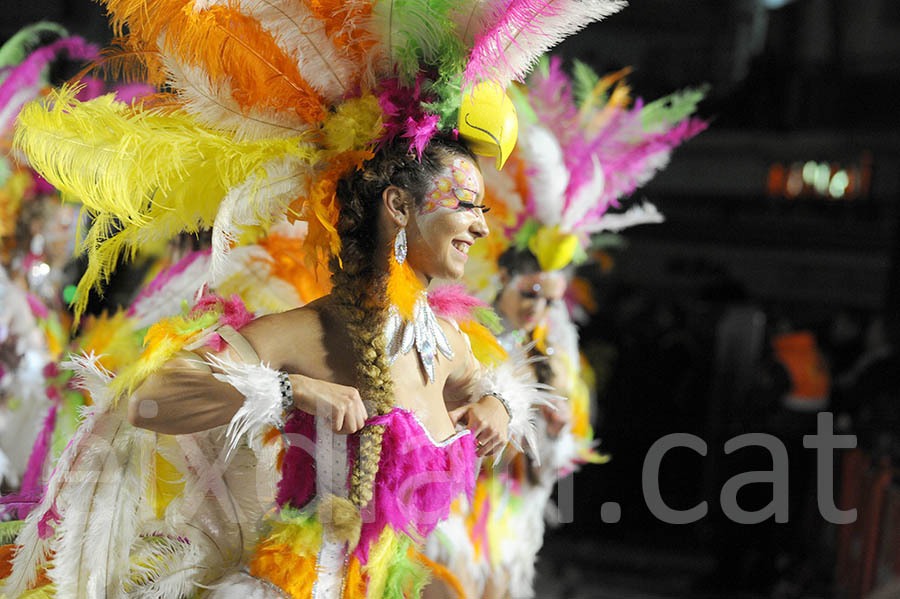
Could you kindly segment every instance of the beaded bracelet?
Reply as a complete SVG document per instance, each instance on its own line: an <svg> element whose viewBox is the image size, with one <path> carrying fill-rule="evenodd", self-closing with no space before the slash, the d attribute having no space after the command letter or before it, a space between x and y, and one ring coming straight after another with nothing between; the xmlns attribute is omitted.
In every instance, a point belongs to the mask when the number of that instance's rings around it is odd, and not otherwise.
<svg viewBox="0 0 900 599"><path fill-rule="evenodd" d="M294 402L292 385L289 378L289 375L283 371L279 371L278 374L279 384L281 395L281 403L283 411L287 412L294 408Z"/></svg>
<svg viewBox="0 0 900 599"><path fill-rule="evenodd" d="M512 413L510 405L508 401L500 393L492 392L485 393L482 397L490 396L496 398L502 405L506 411L511 422L512 419Z"/></svg>

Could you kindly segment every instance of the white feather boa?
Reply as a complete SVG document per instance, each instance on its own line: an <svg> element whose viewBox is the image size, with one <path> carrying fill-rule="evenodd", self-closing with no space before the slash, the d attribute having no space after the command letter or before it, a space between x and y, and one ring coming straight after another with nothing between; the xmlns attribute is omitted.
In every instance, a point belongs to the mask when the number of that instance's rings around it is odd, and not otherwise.
<svg viewBox="0 0 900 599"><path fill-rule="evenodd" d="M536 431L538 413L536 407L544 405L552 405L550 400L559 399L548 385L536 381L532 372L532 365L544 358L527 356L530 346L511 350L508 359L498 366L485 372L477 382L475 388L475 399L490 395L499 395L507 402L510 411L509 434L510 443L521 452L525 447L535 459L539 459Z"/></svg>
<svg viewBox="0 0 900 599"><path fill-rule="evenodd" d="M234 451L245 436L249 445L256 451L262 450L262 435L271 427L280 427L283 423L283 412L280 387L279 372L264 364L246 364L210 355L209 360L212 365L224 372L213 375L218 379L233 386L245 397L243 404L229 423L226 434L227 457Z"/></svg>

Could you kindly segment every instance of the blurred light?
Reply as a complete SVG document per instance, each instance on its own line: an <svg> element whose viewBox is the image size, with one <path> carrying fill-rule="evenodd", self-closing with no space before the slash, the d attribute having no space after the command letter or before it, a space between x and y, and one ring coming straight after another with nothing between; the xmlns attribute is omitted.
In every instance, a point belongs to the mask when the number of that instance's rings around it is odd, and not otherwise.
<svg viewBox="0 0 900 599"><path fill-rule="evenodd" d="M794 0L763 0L763 4L765 8L773 10L778 9L792 2Z"/></svg>
<svg viewBox="0 0 900 599"><path fill-rule="evenodd" d="M803 182L811 187L815 184L816 176L818 168L818 164L814 161L809 161L804 164L803 168L802 173Z"/></svg>
<svg viewBox="0 0 900 599"><path fill-rule="evenodd" d="M840 170L832 177L828 189L830 195L835 198L841 198L843 197L850 182L849 177L846 171Z"/></svg>
<svg viewBox="0 0 900 599"><path fill-rule="evenodd" d="M822 195L827 195L829 188L829 183L831 179L831 170L830 165L826 163L823 163L818 165L815 176L815 182L814 184L817 192Z"/></svg>
<svg viewBox="0 0 900 599"><path fill-rule="evenodd" d="M801 170L798 165L794 165L791 169L785 187L786 194L789 198L793 198L799 195L803 189L803 178Z"/></svg>
<svg viewBox="0 0 900 599"><path fill-rule="evenodd" d="M31 269L31 274L35 277L44 276L48 274L50 270L50 266L46 263L41 262L33 265Z"/></svg>

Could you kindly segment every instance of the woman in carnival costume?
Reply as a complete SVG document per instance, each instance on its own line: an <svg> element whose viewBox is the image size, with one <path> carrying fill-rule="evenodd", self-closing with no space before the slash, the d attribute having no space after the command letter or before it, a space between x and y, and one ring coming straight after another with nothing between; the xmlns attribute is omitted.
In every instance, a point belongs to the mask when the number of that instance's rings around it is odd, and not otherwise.
<svg viewBox="0 0 900 599"><path fill-rule="evenodd" d="M103 282L118 261L149 241L211 226L210 281L215 288L244 229L272 224L288 205L293 217L306 222L305 256L332 269L332 293L307 307L254 320L236 300L205 295L186 315L167 318L148 330L143 356L111 378L90 355L71 359L94 400L18 535L2 592L6 597L344 597L417 597L429 561L416 549L458 495L473 488L478 456L498 451L508 438L528 438L531 406L544 400L542 389L521 376L515 359L488 370L476 362L461 330L480 331L473 315L457 322L436 316L423 289L431 277L461 277L469 246L488 232L483 217L483 181L472 151L492 156L501 167L515 143L516 118L502 88L563 36L621 7L621 2L395 2L107 0L119 41L106 57L120 68L137 58L142 76L171 90L135 107L106 98L80 103L68 87L23 110L16 143L36 168L65 193L80 198L93 220L82 244L90 261L74 302L82 310L90 288ZM462 404L450 416L447 400Z"/></svg>
<svg viewBox="0 0 900 599"><path fill-rule="evenodd" d="M69 260L75 244L78 210L75 205L61 205L58 192L31 169L22 156L10 152L14 124L22 106L51 90L50 68L64 60L78 64L98 58L98 48L54 23L42 22L24 28L0 46L0 349L0 482L7 490L17 488L26 495L33 495L39 487L41 475L40 458L28 453L35 443L40 453L49 451L50 442L42 432L53 429L58 421L75 419L75 407L54 387L55 363L70 344L69 318L63 296L65 282L64 267ZM80 99L88 99L107 92L107 84L91 77L80 92ZM130 85L115 89L118 98L126 102L150 89L145 86ZM59 433L64 437L72 433L72 426ZM0 499L0 520L5 509Z"/></svg>
<svg viewBox="0 0 900 599"><path fill-rule="evenodd" d="M690 117L705 92L691 89L645 105L639 100L632 106L623 78L627 70L601 78L576 60L573 80L562 73L558 57L541 63L524 88L516 88L514 99L520 119L519 143L502 172L485 172L489 203L496 209L487 217L492 229L506 231L474 251L465 277L470 286L486 291L502 321L501 345L508 351L527 351L533 359L529 366L537 381L560 396L541 408L535 455L508 454L502 465L482 469L473 503L454 511L454 516L438 526L428 545L430 557L451 569L465 594L489 597L531 597L534 593L534 563L543 541L544 519L556 481L586 463L602 463L606 458L595 452L591 421L589 374L579 353L577 329L570 315L570 265L587 260L592 235L645 223L661 222L662 217L651 204L635 205L623 212L607 212L667 164L669 155L678 144L702 131L706 123Z"/></svg>

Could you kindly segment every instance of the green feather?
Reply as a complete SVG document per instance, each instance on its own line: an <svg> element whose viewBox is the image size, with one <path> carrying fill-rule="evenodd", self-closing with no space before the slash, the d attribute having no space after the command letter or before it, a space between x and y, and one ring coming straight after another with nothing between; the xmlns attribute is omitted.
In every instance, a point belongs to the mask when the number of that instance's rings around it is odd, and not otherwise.
<svg viewBox="0 0 900 599"><path fill-rule="evenodd" d="M527 92L523 87L515 85L510 85L507 89L507 93L515 106L518 119L520 123L533 125L538 124L539 120L536 113L528 100Z"/></svg>
<svg viewBox="0 0 900 599"><path fill-rule="evenodd" d="M501 323L499 315L490 307L477 307L473 309L473 314L477 321L496 335L498 335L503 332L503 327Z"/></svg>
<svg viewBox="0 0 900 599"><path fill-rule="evenodd" d="M41 34L46 33L52 33L64 38L69 33L62 25L50 22L42 21L26 27L19 31L0 47L0 68L16 65L22 62L35 47L41 45Z"/></svg>
<svg viewBox="0 0 900 599"><path fill-rule="evenodd" d="M397 549L392 556L387 568L387 573L383 597L399 597L420 598L422 592L430 577L428 571L419 563L409 557L410 539L405 537L401 536L397 545Z"/></svg>
<svg viewBox="0 0 900 599"><path fill-rule="evenodd" d="M8 160L4 157L0 155L0 187L4 186L12 173L9 164Z"/></svg>
<svg viewBox="0 0 900 599"><path fill-rule="evenodd" d="M574 99L579 106L592 97L593 92L600 80L600 78L594 70L585 63L576 59L573 62L573 69L572 74Z"/></svg>
<svg viewBox="0 0 900 599"><path fill-rule="evenodd" d="M528 248L528 244L531 238L540 228L540 224L534 219L530 219L524 223L514 237L514 242L516 247L519 251L523 251Z"/></svg>
<svg viewBox="0 0 900 599"><path fill-rule="evenodd" d="M439 72L460 71L465 61L465 52L456 33L456 26L450 15L456 4L453 0L384 0L375 3L374 14L381 23L385 44L388 48L392 63L396 66L398 74L403 81L411 84L422 69Z"/></svg>
<svg viewBox="0 0 900 599"><path fill-rule="evenodd" d="M667 128L685 119L695 112L700 101L704 100L709 88L708 84L697 88L682 90L659 99L645 105L641 112L642 127L647 131Z"/></svg>
<svg viewBox="0 0 900 599"><path fill-rule="evenodd" d="M25 520L13 520L15 521L0 522L0 545L10 544L14 541L25 524Z"/></svg>

